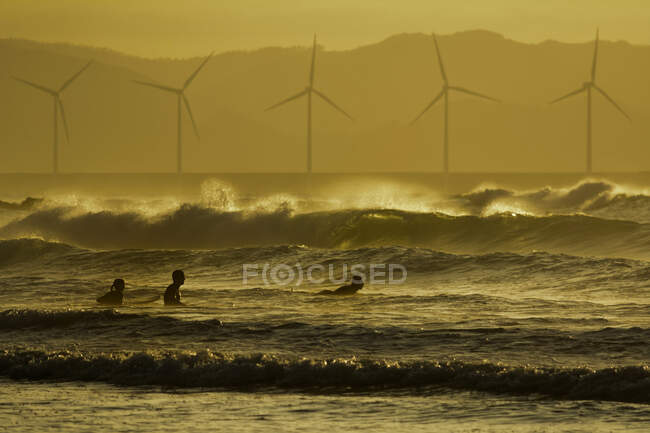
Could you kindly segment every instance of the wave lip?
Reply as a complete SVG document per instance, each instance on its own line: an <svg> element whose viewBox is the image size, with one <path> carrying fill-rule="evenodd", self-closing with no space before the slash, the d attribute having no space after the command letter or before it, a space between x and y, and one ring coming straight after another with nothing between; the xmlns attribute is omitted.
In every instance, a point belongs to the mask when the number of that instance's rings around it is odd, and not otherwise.
<svg viewBox="0 0 650 433"><path fill-rule="evenodd" d="M437 386L452 389L523 395L541 395L561 399L584 400L603 400L642 403L650 403L650 368L646 365L596 370L587 368L566 369L535 367L514 367L488 363L417 361L402 362L381 360L338 359L287 359L265 354L240 356L213 353L208 350L197 353L117 353L97 355L75 352L9 351L0 351L0 375L15 379L67 381L73 380L106 382L112 384L134 386L152 385L169 387L245 389L274 387L280 389L344 390L411 389L415 391L423 387Z"/></svg>

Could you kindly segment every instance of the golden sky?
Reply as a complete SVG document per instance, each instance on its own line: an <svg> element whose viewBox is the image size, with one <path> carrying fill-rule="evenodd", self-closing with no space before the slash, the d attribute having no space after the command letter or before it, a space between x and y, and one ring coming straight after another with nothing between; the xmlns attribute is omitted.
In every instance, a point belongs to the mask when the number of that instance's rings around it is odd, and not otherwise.
<svg viewBox="0 0 650 433"><path fill-rule="evenodd" d="M0 0L0 37L17 37L52 42L68 42L113 48L120 51L150 57L162 56L181 57L197 55L214 50L221 51L269 46L308 45L312 33L317 32L323 45L329 49L344 49L378 41L392 34L406 32L428 32L450 33L463 30L478 29L493 30L518 41L535 42L550 39L572 42L592 39L595 27L600 26L604 40L627 40L633 43L650 44L650 0L329 0L325 1L313 0Z"/></svg>

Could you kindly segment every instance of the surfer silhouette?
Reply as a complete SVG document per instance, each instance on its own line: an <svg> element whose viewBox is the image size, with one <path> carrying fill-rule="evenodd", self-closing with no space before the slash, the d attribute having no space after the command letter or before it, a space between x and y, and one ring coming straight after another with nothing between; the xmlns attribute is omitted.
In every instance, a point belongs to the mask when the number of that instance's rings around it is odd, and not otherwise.
<svg viewBox="0 0 650 433"><path fill-rule="evenodd" d="M109 292L98 298L97 297L97 302L101 304L108 305L122 305L124 297L125 281L120 278L114 280Z"/></svg>
<svg viewBox="0 0 650 433"><path fill-rule="evenodd" d="M364 282L362 276L358 275L354 275L349 285L342 286L335 290L324 290L316 294L319 295L325 295L344 296L348 296L356 294L360 290L364 287Z"/></svg>
<svg viewBox="0 0 650 433"><path fill-rule="evenodd" d="M183 305L181 301L180 288L184 283L185 279L184 271L180 270L175 270L172 274L173 283L168 286L164 294L164 305Z"/></svg>

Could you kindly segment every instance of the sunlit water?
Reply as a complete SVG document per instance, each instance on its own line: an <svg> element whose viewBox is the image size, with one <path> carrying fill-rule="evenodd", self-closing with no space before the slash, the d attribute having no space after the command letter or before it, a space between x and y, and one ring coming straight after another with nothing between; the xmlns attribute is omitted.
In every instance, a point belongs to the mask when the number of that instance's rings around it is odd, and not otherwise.
<svg viewBox="0 0 650 433"><path fill-rule="evenodd" d="M589 182L561 190L514 191L492 188L457 196L383 189L363 200L346 197L309 199L288 194L270 197L239 197L232 188L213 182L205 185L201 201L188 203L171 198L123 199L55 197L24 206L3 204L0 249L0 333L1 415L11 430L42 431L48 427L78 431L152 431L226 428L230 430L348 431L357 428L387 431L443 430L448 431L646 431L650 398L650 309L648 284L650 249L650 198L644 192L602 182ZM403 266L409 274L402 284L372 281L354 298L314 296L322 288L336 288L335 283L265 281L258 276L242 283L244 264L332 267L335 278L341 278L346 265L392 264ZM176 268L184 269L188 279L183 287L184 308L165 308L160 301L136 303L162 293ZM94 302L118 276L127 280L127 305L112 310Z"/></svg>
<svg viewBox="0 0 650 433"><path fill-rule="evenodd" d="M405 431L414 432L438 431L461 432L481 431L498 432L523 432L534 431L645 432L650 421L650 411L646 405L606 402L560 401L533 397L506 397L464 392L449 392L438 389L427 389L414 393L385 392L363 393L280 393L270 390L259 392L222 392L215 390L162 390L158 388L122 388L93 383L30 383L0 382L0 414L5 428L26 431L43 431L47 429L75 432L95 432L99 430L152 432L181 431L212 432L216 429L238 432L260 431L319 432L366 430L385 432Z"/></svg>

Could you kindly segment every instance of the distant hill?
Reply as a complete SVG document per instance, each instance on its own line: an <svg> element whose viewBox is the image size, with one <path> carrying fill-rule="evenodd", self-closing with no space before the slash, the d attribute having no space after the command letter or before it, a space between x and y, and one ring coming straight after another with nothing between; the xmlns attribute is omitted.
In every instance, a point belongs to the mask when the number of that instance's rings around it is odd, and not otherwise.
<svg viewBox="0 0 650 433"><path fill-rule="evenodd" d="M61 170L71 172L161 172L175 169L176 103L174 96L134 84L132 79L149 80L179 87L202 59L143 59L100 48L9 39L0 40L0 141L4 156L0 161L0 172L44 172L51 168L52 104L49 97L9 78L12 74L56 88L90 58L96 63L65 92L64 99L71 135L71 143L61 142ZM580 86L589 76L594 43L568 44L552 41L526 45L487 31L470 31L438 37L450 82L502 99L501 105L461 95L452 98L450 111L451 169L455 171L580 171L584 169L586 100L582 96L550 107L547 102ZM354 124L317 99L314 108L314 170L322 171L439 171L442 166L442 106L435 107L413 127L407 125L439 91L441 80L430 35L404 34L348 51L328 51L320 46L317 55L316 86L357 118ZM194 172L303 171L305 158L306 101L301 100L267 113L264 108L303 89L307 82L310 48L294 47L223 53L213 57L188 90L202 139L194 138L189 119L184 113L185 170ZM650 170L650 47L601 40L597 81L634 119L630 123L596 94L594 101L594 170L601 171Z"/></svg>

